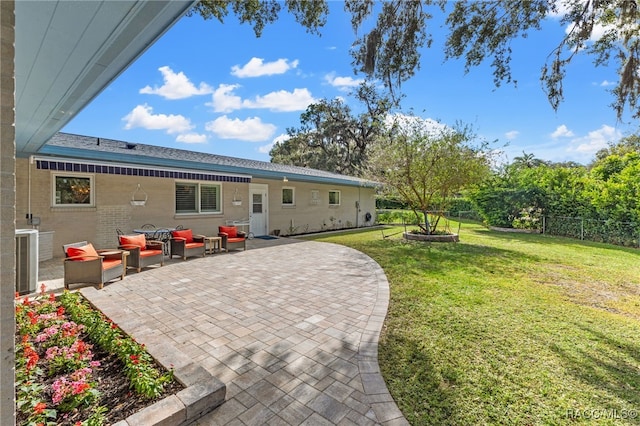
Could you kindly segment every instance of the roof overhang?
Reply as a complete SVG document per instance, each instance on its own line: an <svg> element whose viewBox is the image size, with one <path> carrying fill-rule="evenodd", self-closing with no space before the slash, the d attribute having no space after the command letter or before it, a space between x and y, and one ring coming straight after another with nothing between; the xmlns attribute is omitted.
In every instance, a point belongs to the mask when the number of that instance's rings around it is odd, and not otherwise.
<svg viewBox="0 0 640 426"><path fill-rule="evenodd" d="M137 166L144 167L197 171L211 173L218 173L242 176L248 176L252 179L259 178L265 179L282 180L285 176L291 181L340 185L369 188L376 188L380 186L378 182L339 176L321 176L300 174L292 170L269 171L256 168L217 164L204 161L194 161L171 158L162 158L137 154L133 151L125 154L110 152L58 146L49 144L42 147L36 158L40 160L78 162L86 161L97 164L96 161L106 164L131 167Z"/></svg>
<svg viewBox="0 0 640 426"><path fill-rule="evenodd" d="M176 22L194 4L194 0L143 1L125 0L115 1L111 0L79 1L50 0L46 1L15 1L15 11L16 149L16 156L23 157L35 153L55 134Z"/></svg>

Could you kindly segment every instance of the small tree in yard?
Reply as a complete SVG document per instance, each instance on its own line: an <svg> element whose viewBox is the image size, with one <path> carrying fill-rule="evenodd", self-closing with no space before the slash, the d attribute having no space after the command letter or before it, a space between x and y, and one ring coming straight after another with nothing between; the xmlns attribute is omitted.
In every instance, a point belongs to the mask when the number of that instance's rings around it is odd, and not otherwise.
<svg viewBox="0 0 640 426"><path fill-rule="evenodd" d="M431 234L435 232L439 220L429 221L429 211L444 211L452 197L469 185L479 182L489 175L492 156L485 143L474 146L475 136L468 127L457 126L457 128L446 127L434 122L427 122L417 119L408 119L401 123L397 122L393 125L386 141L376 144L370 158L371 169L376 179L384 185L384 192L405 202L413 210L417 217L424 216L424 222L419 225L424 233Z"/></svg>

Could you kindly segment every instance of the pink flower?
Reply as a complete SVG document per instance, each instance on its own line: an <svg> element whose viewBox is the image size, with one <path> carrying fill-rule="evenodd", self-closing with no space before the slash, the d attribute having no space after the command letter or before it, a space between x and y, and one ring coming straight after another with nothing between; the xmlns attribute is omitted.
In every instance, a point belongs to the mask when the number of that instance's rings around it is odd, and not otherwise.
<svg viewBox="0 0 640 426"><path fill-rule="evenodd" d="M67 381L65 377L61 377L55 381L52 385L53 393L52 400L55 405L59 405L63 401L66 396Z"/></svg>
<svg viewBox="0 0 640 426"><path fill-rule="evenodd" d="M54 346L47 349L45 357L48 360L50 360L54 358L59 355L61 351L59 347L55 346Z"/></svg>

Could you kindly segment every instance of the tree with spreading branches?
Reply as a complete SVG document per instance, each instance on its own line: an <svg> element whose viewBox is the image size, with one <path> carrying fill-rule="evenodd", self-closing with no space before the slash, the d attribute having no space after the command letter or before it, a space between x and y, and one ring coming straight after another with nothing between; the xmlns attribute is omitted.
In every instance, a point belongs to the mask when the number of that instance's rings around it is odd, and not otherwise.
<svg viewBox="0 0 640 426"><path fill-rule="evenodd" d="M446 211L454 196L467 187L489 177L495 154L486 142L479 142L476 136L469 127L459 124L454 128L408 116L396 116L394 121L389 125L388 139L383 143L373 146L369 163L369 175L383 184L382 192L390 198L399 200L413 210L416 217L421 217L425 220L419 225L424 233L431 234L435 232L441 212ZM430 213L435 219L430 221Z"/></svg>
<svg viewBox="0 0 640 426"><path fill-rule="evenodd" d="M372 85L364 83L357 88L355 96L365 107L365 111L355 116L349 106L340 99L322 100L308 106L305 112L300 115L301 127L287 129L288 139L276 142L270 152L271 162L306 167L359 177L367 163L369 150L379 138L384 128L384 120L391 107L389 98L381 97Z"/></svg>
<svg viewBox="0 0 640 426"><path fill-rule="evenodd" d="M446 21L449 31L445 45L446 59L465 59L465 71L486 61L490 61L496 86L506 83L515 83L510 66L512 55L511 43L518 38L526 38L531 32L541 30L541 24L546 18L557 17L569 28L541 68L541 82L553 109L557 110L564 98L563 84L568 66L577 55L592 55L596 67L614 62L619 74L619 81L612 91L614 99L611 105L620 120L626 110L630 110L634 118L640 118L640 12L636 0L539 0L517 1L509 0L457 1L437 0L345 0L344 9L351 14L351 22L356 35L352 50L354 71L363 73L382 82L394 100L400 100L402 83L410 79L421 66L421 49L431 46L433 38L427 25L435 13L447 14ZM329 11L328 0L200 0L190 12L208 19L216 18L222 22L231 10L243 23L252 23L256 36L260 36L265 26L276 21L280 12L285 9L309 32L318 34L326 22Z"/></svg>

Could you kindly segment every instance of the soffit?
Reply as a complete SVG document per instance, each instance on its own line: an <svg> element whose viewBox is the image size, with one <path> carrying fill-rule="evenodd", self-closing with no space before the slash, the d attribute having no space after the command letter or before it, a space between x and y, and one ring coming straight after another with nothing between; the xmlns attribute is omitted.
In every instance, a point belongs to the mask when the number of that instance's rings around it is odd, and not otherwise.
<svg viewBox="0 0 640 426"><path fill-rule="evenodd" d="M16 150L17 156L25 156L37 152L50 138L64 126L183 15L194 2L193 0L145 1L15 1Z"/></svg>

